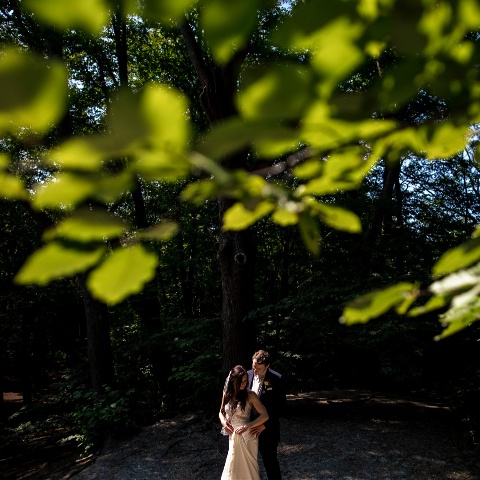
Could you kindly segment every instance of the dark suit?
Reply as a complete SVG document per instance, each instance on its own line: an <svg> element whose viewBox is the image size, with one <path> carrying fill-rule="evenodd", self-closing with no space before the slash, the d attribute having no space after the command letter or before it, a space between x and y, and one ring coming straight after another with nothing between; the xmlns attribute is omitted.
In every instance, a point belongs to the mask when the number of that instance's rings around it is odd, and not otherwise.
<svg viewBox="0 0 480 480"><path fill-rule="evenodd" d="M259 451L261 455L267 475L269 480L277 480L281 479L281 475L277 455L277 449L280 438L280 423L279 419L286 405L286 396L284 382L281 374L269 368L266 371L263 385L259 393L259 397L268 412L269 418L264 424L266 428L259 436ZM248 371L248 385L251 390L254 377L253 370Z"/></svg>

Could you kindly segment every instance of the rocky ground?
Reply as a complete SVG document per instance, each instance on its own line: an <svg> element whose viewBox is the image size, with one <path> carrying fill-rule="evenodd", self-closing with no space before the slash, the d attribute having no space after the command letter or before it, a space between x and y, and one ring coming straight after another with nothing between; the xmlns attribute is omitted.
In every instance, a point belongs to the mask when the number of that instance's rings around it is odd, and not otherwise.
<svg viewBox="0 0 480 480"><path fill-rule="evenodd" d="M331 392L317 392L288 396L288 413L282 422L282 440L278 454L285 480L297 480L332 479L355 480L383 479L387 480L406 479L426 480L431 479L471 480L480 479L480 458L454 413L442 403L359 391L335 391ZM227 438L220 435L217 422L207 422L199 415L182 415L145 428L139 435L127 440L110 442L97 457L84 460L45 477L36 478L87 480L155 480L160 479L179 480L220 479L228 446ZM266 478L261 465L262 480Z"/></svg>

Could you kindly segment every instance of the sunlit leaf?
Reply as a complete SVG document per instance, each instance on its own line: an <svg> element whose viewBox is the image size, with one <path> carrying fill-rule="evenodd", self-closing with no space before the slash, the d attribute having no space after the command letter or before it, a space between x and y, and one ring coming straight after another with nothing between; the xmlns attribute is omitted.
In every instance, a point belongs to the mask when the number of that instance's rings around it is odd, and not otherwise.
<svg viewBox="0 0 480 480"><path fill-rule="evenodd" d="M95 178L94 197L107 204L118 200L125 192L130 190L133 187L135 179L133 177L131 169L115 175L104 174Z"/></svg>
<svg viewBox="0 0 480 480"><path fill-rule="evenodd" d="M318 159L315 158L302 163L297 166L293 169L295 177L303 180L311 178L320 174L323 169L322 162Z"/></svg>
<svg viewBox="0 0 480 480"><path fill-rule="evenodd" d="M450 123L444 123L435 128L432 138L427 145L426 153L429 159L442 158L449 158L462 151L466 148L469 133L469 126L456 127Z"/></svg>
<svg viewBox="0 0 480 480"><path fill-rule="evenodd" d="M245 46L250 35L256 25L257 19L257 10L258 4L257 0L244 0L240 1L222 0L210 0L203 5L201 13L201 23L204 30L206 39L212 50L213 54L219 63L224 63L228 62L235 52Z"/></svg>
<svg viewBox="0 0 480 480"><path fill-rule="evenodd" d="M238 103L240 111L243 117L249 120L258 120L293 119L299 118L303 112L313 99L312 80L312 73L304 66L296 65L281 64L272 65L267 69L262 68L257 74L255 80L249 82L238 96Z"/></svg>
<svg viewBox="0 0 480 480"><path fill-rule="evenodd" d="M156 224L156 225L141 232L137 235L141 238L152 240L166 241L173 237L180 227L177 223L169 221L163 221Z"/></svg>
<svg viewBox="0 0 480 480"><path fill-rule="evenodd" d="M310 145L319 149L325 150L334 148L348 144L355 140L361 140L365 141L383 136L389 132L394 132L397 126L396 122L390 120L372 119L367 119L356 122L333 118L328 106L322 102L317 102L311 106L304 118L301 135L304 140Z"/></svg>
<svg viewBox="0 0 480 480"><path fill-rule="evenodd" d="M246 208L243 204L239 202L235 204L226 211L223 218L223 230L242 230L252 225L257 221L267 215L273 210L274 206L271 202L263 201L257 204L254 209L251 210Z"/></svg>
<svg viewBox="0 0 480 480"><path fill-rule="evenodd" d="M99 241L119 237L126 231L127 226L123 220L110 214L103 210L99 210L79 209L73 216L62 221L54 227L46 232L44 236L47 240L57 237L61 237L82 242Z"/></svg>
<svg viewBox="0 0 480 480"><path fill-rule="evenodd" d="M408 316L414 317L442 308L448 304L448 299L444 296L433 296L424 305L412 308L408 313Z"/></svg>
<svg viewBox="0 0 480 480"><path fill-rule="evenodd" d="M90 273L87 281L87 285L92 294L97 298L109 305L113 305L118 303L130 295L140 292L145 284L155 276L155 271L158 261L156 256L140 245L135 245L131 247L116 249L100 266Z"/></svg>
<svg viewBox="0 0 480 480"><path fill-rule="evenodd" d="M326 224L335 229L345 231L352 233L359 233L362 229L360 218L352 212L340 207L329 205L312 200L307 203L319 216L320 219Z"/></svg>
<svg viewBox="0 0 480 480"><path fill-rule="evenodd" d="M468 308L463 307L461 308L451 308L439 318L445 328L439 335L435 336L435 340L440 340L459 332L470 326L473 322L479 321L480 317L480 300L477 300L474 305L469 305Z"/></svg>
<svg viewBox="0 0 480 480"><path fill-rule="evenodd" d="M154 151L143 151L139 153L135 160L135 164L133 168L144 178L148 180L160 180L172 182L185 178L191 173L191 164L185 156L174 153L170 153L162 150L156 150Z"/></svg>
<svg viewBox="0 0 480 480"><path fill-rule="evenodd" d="M357 188L365 176L370 170L375 160L372 156L366 159L361 156L361 151L354 148L343 151L338 151L322 162L322 173L305 184L303 188L299 189L302 195L324 195L334 193L341 190L349 190Z"/></svg>
<svg viewBox="0 0 480 480"><path fill-rule="evenodd" d="M59 243L50 243L35 252L29 257L15 277L15 282L21 284L46 284L52 280L73 275L89 268L99 262L105 251L104 246L93 250L80 250L66 247Z"/></svg>
<svg viewBox="0 0 480 480"><path fill-rule="evenodd" d="M43 22L52 24L61 29L74 28L80 28L97 35L108 22L109 17L108 4L105 0L83 0L79 1L63 0L24 0L22 3L36 15Z"/></svg>
<svg viewBox="0 0 480 480"><path fill-rule="evenodd" d="M32 128L40 132L48 131L64 112L67 95L67 75L64 67L56 62L50 61L11 49L5 49L0 58L0 133L8 131L15 133L24 128Z"/></svg>
<svg viewBox="0 0 480 480"><path fill-rule="evenodd" d="M447 295L471 287L480 281L480 277L473 271L462 270L450 274L440 280L433 283L428 287L430 291L437 295Z"/></svg>
<svg viewBox="0 0 480 480"><path fill-rule="evenodd" d="M186 151L190 137L190 124L188 114L188 103L184 95L177 89L163 85L151 85L145 89L141 99L141 111L149 130L148 133L148 140L154 148L160 148L172 153L182 153Z"/></svg>
<svg viewBox="0 0 480 480"><path fill-rule="evenodd" d="M434 276L438 276L450 273L467 267L480 260L480 237L477 236L458 246L445 252L435 264L432 272Z"/></svg>
<svg viewBox="0 0 480 480"><path fill-rule="evenodd" d="M313 52L311 63L314 69L321 74L324 80L319 86L320 92L324 94L329 94L341 79L342 79L362 62L364 57L362 50L356 45L356 41L363 32L362 26L358 23L352 23L351 20L345 17L341 17L330 23L327 27L318 31L313 42L312 48Z"/></svg>
<svg viewBox="0 0 480 480"><path fill-rule="evenodd" d="M403 301L396 306L396 310L399 315L405 315L412 304L416 301L420 294L419 290L415 290L417 291L413 291L408 295L406 297Z"/></svg>
<svg viewBox="0 0 480 480"><path fill-rule="evenodd" d="M76 138L68 140L56 148L50 151L46 159L49 163L63 168L87 171L96 171L100 166L101 162L106 155L97 149L95 149L93 144L85 138Z"/></svg>
<svg viewBox="0 0 480 480"><path fill-rule="evenodd" d="M144 0L144 13L145 17L162 22L169 22L178 20L194 6L197 0Z"/></svg>
<svg viewBox="0 0 480 480"><path fill-rule="evenodd" d="M23 183L20 179L13 175L0 171L0 197L12 199L22 199L27 200L28 196Z"/></svg>
<svg viewBox="0 0 480 480"><path fill-rule="evenodd" d="M374 318L376 318L385 313L393 307L402 303L406 298L410 296L412 292L415 288L414 284L403 282L384 289L375 291L359 297L348 303L344 309L340 321L348 325L359 323L365 323Z"/></svg>
<svg viewBox="0 0 480 480"><path fill-rule="evenodd" d="M202 204L206 200L212 198L215 194L217 190L216 183L210 180L205 179L197 181L191 183L185 187L181 194L181 199L198 205Z"/></svg>
<svg viewBox="0 0 480 480"><path fill-rule="evenodd" d="M284 227L286 226L293 225L298 223L299 219L298 213L289 210L284 208L278 208L272 215L272 220L276 223Z"/></svg>
<svg viewBox="0 0 480 480"><path fill-rule="evenodd" d="M46 184L40 184L36 186L34 195L32 200L32 204L36 209L68 207L73 206L85 199L95 191L95 184L87 178L65 172L66 173L60 173Z"/></svg>
<svg viewBox="0 0 480 480"><path fill-rule="evenodd" d="M264 158L276 158L286 152L294 150L299 140L299 134L295 129L284 127L267 122L261 121L246 121L237 117L233 117L213 126L197 148L203 154L213 159L220 160L229 155L237 152L253 145L258 155Z"/></svg>

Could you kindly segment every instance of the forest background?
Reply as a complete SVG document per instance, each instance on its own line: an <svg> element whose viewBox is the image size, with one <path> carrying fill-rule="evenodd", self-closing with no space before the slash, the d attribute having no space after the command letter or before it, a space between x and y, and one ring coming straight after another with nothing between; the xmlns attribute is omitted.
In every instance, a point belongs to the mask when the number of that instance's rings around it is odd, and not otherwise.
<svg viewBox="0 0 480 480"><path fill-rule="evenodd" d="M480 216L477 124L480 116L478 32L480 9L474 1L396 1L391 0L274 2L268 0L136 1L1 0L0 79L1 308L0 343L2 392L20 391L24 407L12 411L2 395L3 449L6 453L47 432L87 450L100 446L107 433L122 434L181 410L195 409L214 419L225 375L236 362L248 366L253 352L262 347L273 353L274 368L285 374L290 392L353 387L428 394L450 399L472 432L479 431L480 359L478 312L480 241L477 228Z"/></svg>

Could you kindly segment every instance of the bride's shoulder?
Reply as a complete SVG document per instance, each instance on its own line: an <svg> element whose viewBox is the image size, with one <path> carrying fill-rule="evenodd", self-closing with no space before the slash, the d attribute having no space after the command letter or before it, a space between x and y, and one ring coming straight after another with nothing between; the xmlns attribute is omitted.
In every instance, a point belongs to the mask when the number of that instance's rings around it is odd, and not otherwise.
<svg viewBox="0 0 480 480"><path fill-rule="evenodd" d="M254 400L259 397L258 396L257 393L252 390L248 389L247 392L247 398L250 402L252 399Z"/></svg>

